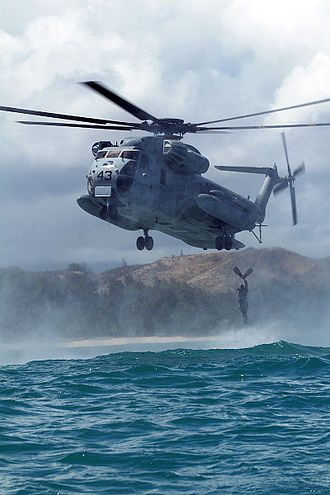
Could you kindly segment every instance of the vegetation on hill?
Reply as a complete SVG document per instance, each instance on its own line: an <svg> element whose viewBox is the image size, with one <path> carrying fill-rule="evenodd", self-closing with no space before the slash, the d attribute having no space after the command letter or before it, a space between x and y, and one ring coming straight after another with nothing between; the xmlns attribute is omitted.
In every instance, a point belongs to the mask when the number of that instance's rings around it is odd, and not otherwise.
<svg viewBox="0 0 330 495"><path fill-rule="evenodd" d="M217 253L162 259L149 265L124 266L95 276L86 266L72 263L65 271L29 272L14 268L0 270L0 340L24 340L32 335L49 334L64 338L98 337L111 336L179 335L186 336L214 334L224 329L239 327L241 321L235 289L241 281L231 270L236 264L243 272L252 265L255 271L249 278L249 317L251 322L265 321L273 319L291 320L314 323L323 319L328 315L330 259L314 260L280 249L247 249L239 253Z"/></svg>

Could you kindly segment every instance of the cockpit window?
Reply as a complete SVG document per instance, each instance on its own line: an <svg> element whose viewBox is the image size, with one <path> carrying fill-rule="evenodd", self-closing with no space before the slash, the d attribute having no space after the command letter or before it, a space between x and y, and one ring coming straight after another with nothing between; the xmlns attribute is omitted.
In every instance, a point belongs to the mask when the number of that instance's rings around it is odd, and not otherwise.
<svg viewBox="0 0 330 495"><path fill-rule="evenodd" d="M105 156L107 152L105 151L98 151L96 155L96 160L100 159L101 158L105 157Z"/></svg>
<svg viewBox="0 0 330 495"><path fill-rule="evenodd" d="M137 162L139 153L138 151L127 150L123 150L125 151L122 151L120 157L123 159L125 159L136 160Z"/></svg>
<svg viewBox="0 0 330 495"><path fill-rule="evenodd" d="M117 158L119 155L120 151L118 150L111 150L107 152L106 158Z"/></svg>

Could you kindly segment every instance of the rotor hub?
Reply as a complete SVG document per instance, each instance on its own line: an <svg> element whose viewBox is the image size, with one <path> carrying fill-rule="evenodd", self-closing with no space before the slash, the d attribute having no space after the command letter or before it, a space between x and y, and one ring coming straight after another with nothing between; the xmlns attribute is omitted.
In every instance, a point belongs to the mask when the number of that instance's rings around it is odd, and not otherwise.
<svg viewBox="0 0 330 495"><path fill-rule="evenodd" d="M186 127L192 124L185 124L183 119L173 118L161 118L163 119L158 119L150 123L144 122L141 124L141 128L155 134L163 134L167 137L173 137L171 136L181 137L187 132L192 132Z"/></svg>

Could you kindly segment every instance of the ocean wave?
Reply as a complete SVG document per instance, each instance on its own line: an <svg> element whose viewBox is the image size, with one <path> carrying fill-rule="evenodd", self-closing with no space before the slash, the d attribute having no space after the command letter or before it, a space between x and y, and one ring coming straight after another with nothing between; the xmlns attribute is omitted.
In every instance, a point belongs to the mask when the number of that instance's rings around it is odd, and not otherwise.
<svg viewBox="0 0 330 495"><path fill-rule="evenodd" d="M181 348L158 351L114 352L86 359L32 361L25 364L0 367L0 412L0 466L5 473L2 491L10 495L49 493L130 493L134 494L159 493L182 493L206 495L212 493L239 494L269 494L288 493L296 495L310 491L326 495L328 488L327 464L329 445L330 355L329 348L302 346L285 340L238 349L193 349Z"/></svg>

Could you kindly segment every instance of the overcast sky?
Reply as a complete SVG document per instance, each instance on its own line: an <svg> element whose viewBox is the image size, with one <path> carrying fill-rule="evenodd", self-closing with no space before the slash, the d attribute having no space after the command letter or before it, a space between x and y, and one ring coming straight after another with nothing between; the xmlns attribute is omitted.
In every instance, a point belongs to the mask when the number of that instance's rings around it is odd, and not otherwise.
<svg viewBox="0 0 330 495"><path fill-rule="evenodd" d="M4 105L123 120L133 117L77 83L86 80L98 80L156 116L183 118L187 121L204 121L301 103L330 97L330 3L326 0L267 0L207 0L203 2L188 0L13 0L0 3L0 105ZM76 197L86 193L85 175L92 160L90 149L93 142L110 137L96 130L26 127L16 123L17 115L0 113L1 170L0 267L14 265L26 268L65 266L71 262L84 262L92 266L120 264L123 258L129 263L147 262L172 254L201 252L163 234L153 233L155 248L150 252L138 252L135 247L137 233L122 230L87 214L77 206ZM330 256L329 190L330 178L330 127L289 130L286 134L292 168L305 159L307 173L296 182L299 224L293 228L288 193L269 201L263 247L279 246L313 257ZM282 173L286 174L284 154L279 131L260 130L224 135L185 136L185 141L197 146L211 161L212 166L224 164L271 165L276 161ZM330 103L246 120L245 124L312 122L330 122ZM255 197L262 182L262 176L249 176L220 172L211 167L206 176L240 193ZM256 240L249 233L236 236L248 246L258 247ZM123 138L123 132L110 135L115 139Z"/></svg>

